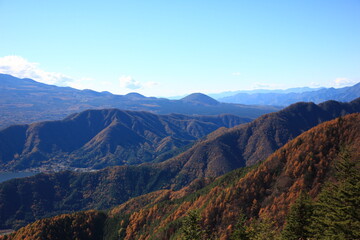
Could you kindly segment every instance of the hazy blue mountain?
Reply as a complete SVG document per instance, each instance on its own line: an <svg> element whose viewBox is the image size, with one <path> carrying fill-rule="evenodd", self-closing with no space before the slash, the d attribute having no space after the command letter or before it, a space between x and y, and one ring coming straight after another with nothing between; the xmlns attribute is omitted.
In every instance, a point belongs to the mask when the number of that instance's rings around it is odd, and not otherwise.
<svg viewBox="0 0 360 240"><path fill-rule="evenodd" d="M252 93L238 93L232 96L225 97L218 99L220 102L233 103L244 104L257 105L269 105L286 106L296 102L304 101L305 102L311 102L318 103L330 100L340 101L344 102L351 101L359 97L360 97L360 83L353 86L335 89L336 88L324 88L317 90L313 91L297 92L274 92Z"/></svg>
<svg viewBox="0 0 360 240"><path fill-rule="evenodd" d="M193 93L181 99L182 102L198 104L203 105L219 105L220 103L214 99L204 94L200 93Z"/></svg>
<svg viewBox="0 0 360 240"><path fill-rule="evenodd" d="M15 124L21 124L47 120L56 120L61 119L70 114L89 109L117 108L125 110L147 111L159 114L167 114L174 113L192 115L208 115L231 114L237 115L242 117L255 118L263 114L279 110L281 108L265 106L249 106L237 104L217 103L217 101L207 96L199 94L192 95L181 100L171 100L163 98L147 97L137 93L130 93L126 95L117 95L106 92L98 92L90 90L79 90L68 87L58 87L37 82L31 79L22 79L14 77L10 75L0 74L0 129Z"/></svg>
<svg viewBox="0 0 360 240"><path fill-rule="evenodd" d="M299 93L312 91L316 91L324 88L319 88L301 87L297 87L299 88L279 89L261 89L247 90L229 91L218 93L212 93L207 95L217 100L223 98L233 96L240 93L256 94L257 93L280 93L284 94L289 93Z"/></svg>

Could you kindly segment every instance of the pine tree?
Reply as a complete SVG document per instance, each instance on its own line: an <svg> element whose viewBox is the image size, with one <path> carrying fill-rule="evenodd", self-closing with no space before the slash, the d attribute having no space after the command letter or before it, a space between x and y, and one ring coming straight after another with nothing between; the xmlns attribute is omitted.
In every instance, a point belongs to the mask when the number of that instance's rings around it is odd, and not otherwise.
<svg viewBox="0 0 360 240"><path fill-rule="evenodd" d="M360 167L360 158L351 158L347 150L345 151L336 165L336 175L337 181L334 183L330 183L321 193L318 201L315 206L312 221L311 229L316 239L360 239L360 177L359 173Z"/></svg>
<svg viewBox="0 0 360 240"><path fill-rule="evenodd" d="M238 220L237 225L236 223L234 231L232 234L230 238L232 240L250 240L248 230L246 226L246 216L242 213L241 213Z"/></svg>
<svg viewBox="0 0 360 240"><path fill-rule="evenodd" d="M283 240L304 240L308 239L311 235L308 229L311 221L311 217L313 213L313 205L311 199L306 193L302 192L299 197L291 207L287 217L286 223L281 235Z"/></svg>
<svg viewBox="0 0 360 240"><path fill-rule="evenodd" d="M188 215L183 219L181 230L182 236L181 240L200 240L204 238L205 232L202 228L201 223L201 218L199 212L195 210L196 211L190 211Z"/></svg>
<svg viewBox="0 0 360 240"><path fill-rule="evenodd" d="M248 231L249 240L261 240L270 239L274 240L278 239L278 235L276 230L275 229L275 223L271 220L268 218L262 218L264 219L259 219L252 222L249 227L247 233Z"/></svg>

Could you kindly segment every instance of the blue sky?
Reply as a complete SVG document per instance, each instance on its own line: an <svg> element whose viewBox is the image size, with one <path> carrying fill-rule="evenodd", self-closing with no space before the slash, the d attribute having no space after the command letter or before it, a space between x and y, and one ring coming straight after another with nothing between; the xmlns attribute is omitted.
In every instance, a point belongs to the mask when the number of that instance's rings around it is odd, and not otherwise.
<svg viewBox="0 0 360 240"><path fill-rule="evenodd" d="M284 88L306 86L340 87L353 84L360 81L360 0L342 0L246 1L235 0L213 1L135 1L98 1L0 0L0 72L12 74L21 77L30 77L42 82L123 94L136 91L148 96L174 96L195 92L214 93L223 91L262 88Z"/></svg>

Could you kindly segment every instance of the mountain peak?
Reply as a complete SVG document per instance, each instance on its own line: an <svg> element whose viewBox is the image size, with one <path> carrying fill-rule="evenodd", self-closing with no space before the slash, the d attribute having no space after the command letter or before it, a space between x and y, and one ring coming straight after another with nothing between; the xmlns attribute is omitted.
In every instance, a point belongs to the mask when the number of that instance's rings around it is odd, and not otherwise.
<svg viewBox="0 0 360 240"><path fill-rule="evenodd" d="M189 102L201 104L208 105L216 105L220 103L216 100L202 93L193 93L181 99L181 101L185 102Z"/></svg>
<svg viewBox="0 0 360 240"><path fill-rule="evenodd" d="M132 92L125 95L125 96L130 99L142 99L146 98L145 96L135 92Z"/></svg>

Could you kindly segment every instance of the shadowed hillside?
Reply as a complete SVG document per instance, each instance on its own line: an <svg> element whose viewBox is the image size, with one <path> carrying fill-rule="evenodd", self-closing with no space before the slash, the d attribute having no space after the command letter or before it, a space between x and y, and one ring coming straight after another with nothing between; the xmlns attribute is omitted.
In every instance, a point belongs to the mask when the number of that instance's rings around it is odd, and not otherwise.
<svg viewBox="0 0 360 240"><path fill-rule="evenodd" d="M134 164L153 161L162 154L177 150L192 143L198 139L221 127L231 127L251 120L233 115L207 116L188 116L176 114L166 115L158 115L146 112L124 111L113 109L106 110L88 110L81 113L72 115L60 121L52 121L36 123L29 125L16 125L0 131L0 163L1 169L13 169L20 170L37 167L41 169L47 168L54 169L66 169L73 167L103 168L107 166Z"/></svg>

